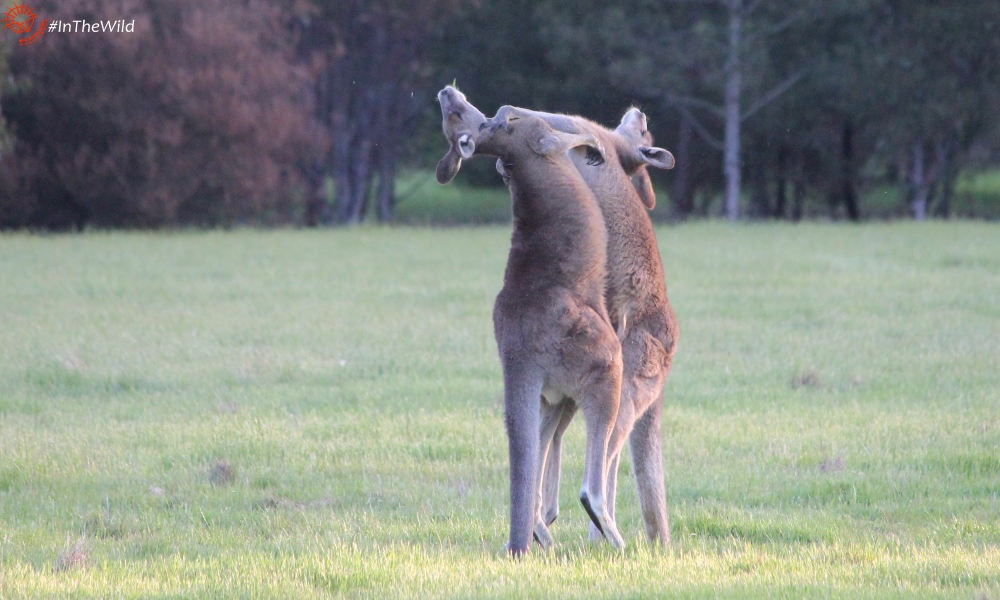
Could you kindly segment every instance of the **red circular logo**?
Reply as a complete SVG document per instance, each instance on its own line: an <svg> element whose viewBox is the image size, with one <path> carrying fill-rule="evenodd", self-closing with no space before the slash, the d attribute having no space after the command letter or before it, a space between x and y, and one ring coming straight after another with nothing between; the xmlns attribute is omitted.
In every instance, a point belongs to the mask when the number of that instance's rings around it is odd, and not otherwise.
<svg viewBox="0 0 1000 600"><path fill-rule="evenodd" d="M21 35L29 33L33 27L37 16L31 8L25 4L18 5L14 4L9 10L4 13L3 21L4 27L0 29L9 29L17 35Z"/></svg>

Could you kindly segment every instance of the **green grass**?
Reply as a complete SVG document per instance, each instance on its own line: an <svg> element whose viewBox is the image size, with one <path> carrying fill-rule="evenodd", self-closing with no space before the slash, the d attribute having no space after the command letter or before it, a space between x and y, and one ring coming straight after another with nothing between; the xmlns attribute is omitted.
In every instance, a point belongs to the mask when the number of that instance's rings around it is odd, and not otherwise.
<svg viewBox="0 0 1000 600"><path fill-rule="evenodd" d="M402 224L431 224L444 225L467 224L505 224L511 222L510 195L505 187L477 187L463 184L457 180L445 186L437 184L434 171L415 170L404 172L397 180L396 188L399 194L393 220ZM497 173L496 180L501 180Z"/></svg>
<svg viewBox="0 0 1000 600"><path fill-rule="evenodd" d="M586 518L575 497L582 470L583 426L578 418L566 437L561 516L552 528L558 547L517 562L505 559L507 465L499 372L489 314L500 285L510 231L506 227L446 229L362 228L353 230L0 236L0 598L41 597L559 597L960 597L998 597L1000 587L1000 229L983 223L848 225L698 224L658 229L672 303L682 325L680 346L666 392L664 449L673 543L666 551L646 546L627 460L622 465L618 522L629 546L623 555L586 541Z"/></svg>
<svg viewBox="0 0 1000 600"><path fill-rule="evenodd" d="M985 172L962 176L957 183L953 202L956 214L1000 219L1000 171L994 170Z"/></svg>

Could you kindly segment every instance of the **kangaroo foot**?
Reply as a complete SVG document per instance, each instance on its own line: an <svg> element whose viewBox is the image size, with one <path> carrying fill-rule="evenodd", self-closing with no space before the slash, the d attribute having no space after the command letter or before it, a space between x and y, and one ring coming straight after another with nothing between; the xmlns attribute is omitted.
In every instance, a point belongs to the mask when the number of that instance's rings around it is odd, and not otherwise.
<svg viewBox="0 0 1000 600"><path fill-rule="evenodd" d="M593 524L601 535L611 543L617 549L624 549L624 541L619 533L615 524L609 517L600 518L592 506L589 498L584 491L580 497L581 503L587 512Z"/></svg>
<svg viewBox="0 0 1000 600"><path fill-rule="evenodd" d="M528 553L530 546L525 548L513 548L508 540L504 547L507 553L510 558L519 559Z"/></svg>
<svg viewBox="0 0 1000 600"><path fill-rule="evenodd" d="M533 535L535 540L541 547L546 549L552 547L554 544L554 539L546 525L539 521L536 524L533 531Z"/></svg>

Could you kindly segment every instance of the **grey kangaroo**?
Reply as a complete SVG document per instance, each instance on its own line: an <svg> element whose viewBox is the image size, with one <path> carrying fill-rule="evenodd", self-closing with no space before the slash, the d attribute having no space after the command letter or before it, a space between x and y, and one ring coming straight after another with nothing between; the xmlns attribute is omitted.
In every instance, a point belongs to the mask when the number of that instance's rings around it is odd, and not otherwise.
<svg viewBox="0 0 1000 600"><path fill-rule="evenodd" d="M576 154L569 155L599 202L608 234L606 306L622 345L624 366L621 403L609 447L607 487L609 509L614 519L618 461L626 437L630 442L635 476L647 538L668 545L669 529L665 498L661 440L662 392L679 336L676 318L668 302L662 265L652 224L644 208L655 206L655 198L645 167L673 168L673 157L666 150L652 147L644 113L634 108L627 111L618 128L612 131L580 117L550 114L503 106L495 118L542 118L557 130L595 135L605 149L606 162L589 161ZM539 478L535 538L543 547L553 543L547 527L558 515L559 468L562 436L576 409L570 402L552 406L543 405L538 473ZM591 539L598 537L599 531L591 528ZM498 170L505 171L506 165L498 164Z"/></svg>
<svg viewBox="0 0 1000 600"><path fill-rule="evenodd" d="M506 168L512 201L513 231L504 284L494 306L494 329L504 376L505 420L509 444L510 472L510 535L506 550L516 556L528 551L535 529L541 416L547 406L569 404L583 411L587 434L584 480L580 498L597 531L619 549L625 545L608 510L607 477L608 442L615 424L621 392L622 348L604 306L607 235L596 199L568 156L601 156L604 150L593 134L556 132L540 118L487 119L450 86L440 93L444 132L452 147L437 167L438 181L447 182L473 153L498 156Z"/></svg>

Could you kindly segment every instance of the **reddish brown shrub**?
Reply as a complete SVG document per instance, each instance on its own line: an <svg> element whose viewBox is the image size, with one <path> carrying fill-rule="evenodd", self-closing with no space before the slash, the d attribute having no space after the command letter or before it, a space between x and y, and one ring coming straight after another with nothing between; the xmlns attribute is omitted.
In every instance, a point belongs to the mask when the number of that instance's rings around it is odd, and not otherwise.
<svg viewBox="0 0 1000 600"><path fill-rule="evenodd" d="M54 21L135 19L135 33L48 33L36 44L10 50L10 68L18 87L3 98L3 114L17 139L13 150L0 165L0 227L154 227L167 225L295 222L301 219L306 195L300 168L324 152L326 141L312 120L309 74L295 64L291 6L280 2L205 0L62 0L57 3L39 2L35 8L40 16Z"/></svg>

